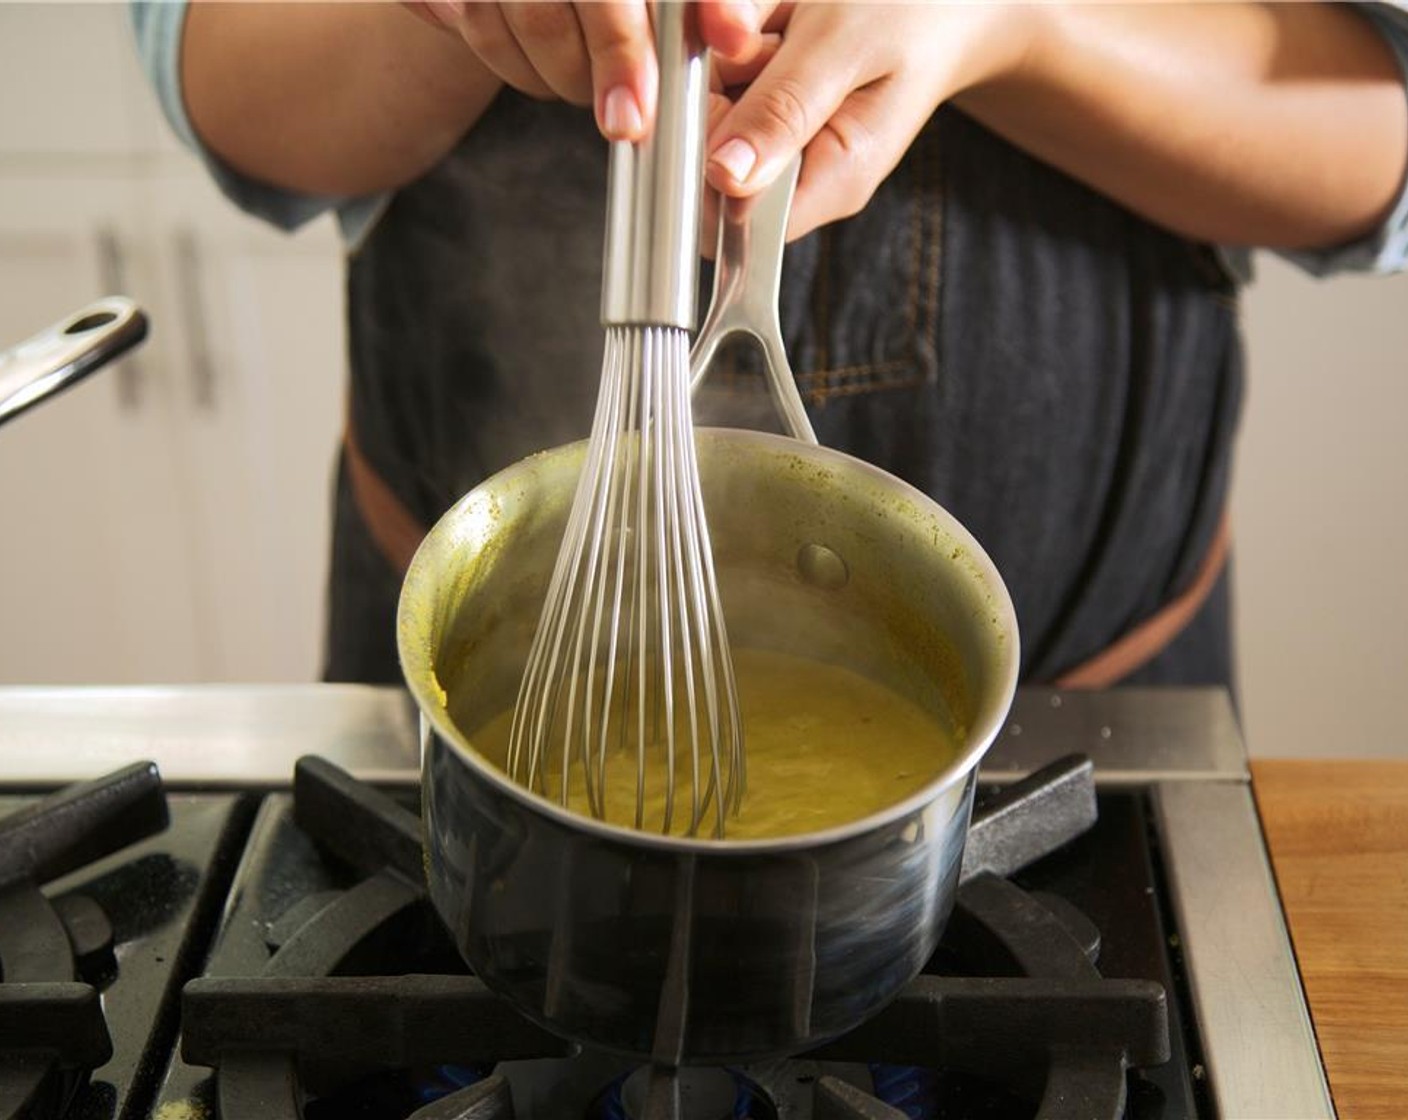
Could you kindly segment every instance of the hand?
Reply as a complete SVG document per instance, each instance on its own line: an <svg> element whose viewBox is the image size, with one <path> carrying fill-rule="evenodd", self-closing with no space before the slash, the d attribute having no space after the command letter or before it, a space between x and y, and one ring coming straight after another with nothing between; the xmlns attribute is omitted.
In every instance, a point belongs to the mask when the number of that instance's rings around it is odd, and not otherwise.
<svg viewBox="0 0 1408 1120"><path fill-rule="evenodd" d="M707 175L712 186L730 196L749 196L766 187L799 150L806 150L789 223L789 239L862 210L940 104L960 91L1018 71L1035 38L1039 10L1004 3L879 5L822 1L778 6L764 25L773 35L747 64L719 67L728 86L747 82L733 107L711 119Z"/></svg>
<svg viewBox="0 0 1408 1120"><path fill-rule="evenodd" d="M638 140L647 135L653 123L657 98L658 76L646 0L527 0L523 2L489 2L485 0L404 0L406 6L422 19L460 36L481 61L505 83L532 97L593 106L600 131L609 140ZM759 36L757 9L749 0L697 0L699 33L706 46L724 58L745 58L754 53Z"/></svg>

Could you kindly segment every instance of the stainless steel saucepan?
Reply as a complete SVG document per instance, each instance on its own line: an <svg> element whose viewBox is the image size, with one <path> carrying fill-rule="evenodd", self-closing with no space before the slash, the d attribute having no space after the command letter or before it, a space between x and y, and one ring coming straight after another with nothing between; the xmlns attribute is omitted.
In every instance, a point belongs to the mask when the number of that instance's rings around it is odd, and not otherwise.
<svg viewBox="0 0 1408 1120"><path fill-rule="evenodd" d="M475 972L529 1016L565 1036L669 1065L742 1062L805 1049L851 1028L883 1006L929 958L952 907L980 760L999 731L1015 691L1019 639L1011 600L993 564L967 530L929 497L873 466L807 440L716 428L697 433L703 489L731 643L783 650L849 667L914 698L960 734L963 747L935 776L918 794L860 821L813 834L766 840L679 839L637 832L574 814L512 782L479 753L466 733L512 705L586 448L582 443L536 455L487 480L445 514L418 550L404 583L398 618L399 658L421 713L426 861L431 898ZM776 349L776 272L788 207L762 203L724 232L715 292L729 313L712 315L705 331L742 326ZM769 284L772 315L746 315ZM810 434L797 400L787 425L797 435Z"/></svg>

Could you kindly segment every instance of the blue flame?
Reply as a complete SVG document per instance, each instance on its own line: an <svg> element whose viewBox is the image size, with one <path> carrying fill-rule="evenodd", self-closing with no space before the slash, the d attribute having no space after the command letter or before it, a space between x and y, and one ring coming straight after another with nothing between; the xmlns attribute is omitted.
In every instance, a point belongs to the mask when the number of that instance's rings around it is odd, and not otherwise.
<svg viewBox="0 0 1408 1120"><path fill-rule="evenodd" d="M939 1077L934 1071L919 1067L878 1064L868 1065L874 1088L874 1097L900 1111L910 1120L931 1120L939 1115Z"/></svg>

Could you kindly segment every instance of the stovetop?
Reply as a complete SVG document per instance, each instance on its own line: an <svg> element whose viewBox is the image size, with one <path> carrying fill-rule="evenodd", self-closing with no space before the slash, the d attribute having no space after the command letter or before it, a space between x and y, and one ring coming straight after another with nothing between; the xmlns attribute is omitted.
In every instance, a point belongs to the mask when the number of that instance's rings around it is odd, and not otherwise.
<svg viewBox="0 0 1408 1120"><path fill-rule="evenodd" d="M987 762L954 915L927 969L871 1022L810 1054L732 1070L659 1071L564 1042L525 1020L480 984L459 960L422 891L411 712L392 690L0 690L0 751L16 793L0 798L0 1120L372 1120L561 1120L666 1116L673 1097L685 1119L827 1120L910 1117L1333 1116L1255 818L1239 739L1225 696L1202 691L1098 694L1024 692ZM157 758L161 768L137 766L55 794L78 766L105 766L120 751ZM212 769L210 738L226 748L224 770ZM36 759L31 746L42 735L53 757Z"/></svg>

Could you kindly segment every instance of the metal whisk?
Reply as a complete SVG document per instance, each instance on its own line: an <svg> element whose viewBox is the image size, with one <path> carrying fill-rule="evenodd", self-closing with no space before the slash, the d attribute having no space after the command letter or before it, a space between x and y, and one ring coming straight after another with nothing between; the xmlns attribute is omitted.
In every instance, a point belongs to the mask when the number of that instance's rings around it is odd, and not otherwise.
<svg viewBox="0 0 1408 1120"><path fill-rule="evenodd" d="M602 380L585 463L518 695L511 727L508 768L512 778L567 805L583 800L592 816L608 817L608 788L618 797L634 796L634 827L696 835L707 827L719 838L744 794L744 748L736 685L713 561L696 459L690 398L689 332L695 320L706 85L703 51L695 47L685 4L666 2L654 6L661 87L657 123L646 142L611 146L602 319L607 331ZM688 784L687 817L677 815L677 785ZM663 794L663 806L647 820L647 803ZM612 820L632 819L613 807Z"/></svg>

